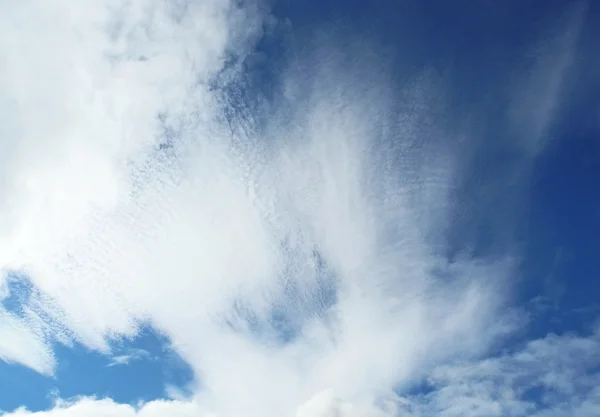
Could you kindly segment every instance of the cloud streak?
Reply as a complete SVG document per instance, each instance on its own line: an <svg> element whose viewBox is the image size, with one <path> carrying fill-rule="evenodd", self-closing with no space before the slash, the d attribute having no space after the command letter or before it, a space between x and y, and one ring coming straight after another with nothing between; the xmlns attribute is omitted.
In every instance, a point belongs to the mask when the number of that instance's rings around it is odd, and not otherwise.
<svg viewBox="0 0 600 417"><path fill-rule="evenodd" d="M517 83L509 116L514 128L524 147L534 154L544 149L551 135L552 128L563 102L569 100L569 76L578 48L578 43L588 5L583 0L574 4L560 19L551 30L547 30L539 36L542 38L529 53L526 67L524 71L527 75Z"/></svg>
<svg viewBox="0 0 600 417"><path fill-rule="evenodd" d="M126 351L126 354L114 356L112 357L110 362L106 367L120 366L127 365L133 361L146 360L151 360L153 359L148 351L141 349L130 349Z"/></svg>

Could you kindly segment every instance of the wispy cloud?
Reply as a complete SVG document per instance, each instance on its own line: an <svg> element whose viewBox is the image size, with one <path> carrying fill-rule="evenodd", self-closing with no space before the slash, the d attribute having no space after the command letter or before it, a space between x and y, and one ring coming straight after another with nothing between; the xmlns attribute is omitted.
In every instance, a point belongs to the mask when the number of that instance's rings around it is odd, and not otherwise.
<svg viewBox="0 0 600 417"><path fill-rule="evenodd" d="M509 115L517 136L525 148L534 155L543 150L552 134L552 128L560 109L569 99L569 75L574 62L578 47L578 43L588 5L586 1L579 1L574 3L568 12L560 16L560 21L539 35L540 41L530 49L526 67L523 72L525 76L517 77L512 105L509 111Z"/></svg>
<svg viewBox="0 0 600 417"><path fill-rule="evenodd" d="M587 337L568 334L560 336L551 334L542 339L530 341L521 350L480 361L468 361L445 365L434 370L428 380L432 392L408 399L406 407L412 410L410 415L461 416L560 416L564 415L593 416L600 410L600 399L597 388L600 382L600 334L597 329Z"/></svg>
<svg viewBox="0 0 600 417"><path fill-rule="evenodd" d="M173 348L190 364L200 382L191 400L155 401L136 408L106 399L79 399L38 415L58 416L101 415L161 415L270 416L389 415L405 400L407 415L496 415L530 408L515 385L507 384L507 398L494 390L506 378L523 377L517 368L524 362L540 381L553 378L540 368L548 356L559 362L559 349L588 349L597 339L550 338L530 344L520 354L479 362L492 343L519 326L518 315L507 307L508 283L516 268L512 254L475 257L467 252L449 258L443 248L457 195L456 183L463 175L463 156L455 153L435 110L443 99L431 91L427 73L397 94L388 70L359 42L349 54L326 45L299 58L282 77L281 105L263 115L226 89L239 81L239 61L251 51L266 18L262 7L220 0L176 4L150 1L28 2L0 6L0 46L6 59L0 70L0 89L9 100L10 123L2 125L2 187L0 237L0 266L25 273L37 289L29 301L33 319L26 322L0 311L0 357L51 375L55 365L50 345L69 338L110 355L111 340L133 335L146 322L170 338ZM404 392L429 373L435 393L399 400L394 391ZM526 136L538 135L549 114L545 109L532 127L520 115L516 123ZM112 357L111 367L146 357L135 352ZM498 370L499 381L481 382L486 365ZM557 375L556 385L581 374ZM551 407L569 406L557 400ZM20 409L13 416L30 414Z"/></svg>
<svg viewBox="0 0 600 417"><path fill-rule="evenodd" d="M151 360L153 359L149 352L145 350L141 349L130 349L124 354L111 357L110 361L107 366L108 367L127 365L133 361L146 360Z"/></svg>
<svg viewBox="0 0 600 417"><path fill-rule="evenodd" d="M43 374L50 374L52 373L55 362L51 347L46 344L42 333L35 323L16 316L6 311L0 306L0 360L21 364Z"/></svg>

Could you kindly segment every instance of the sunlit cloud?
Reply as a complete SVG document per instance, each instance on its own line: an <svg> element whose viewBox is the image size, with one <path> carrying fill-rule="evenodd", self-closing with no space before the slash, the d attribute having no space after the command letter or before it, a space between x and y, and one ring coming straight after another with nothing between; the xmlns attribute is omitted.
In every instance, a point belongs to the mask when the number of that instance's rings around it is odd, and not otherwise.
<svg viewBox="0 0 600 417"><path fill-rule="evenodd" d="M555 377L539 368L546 359L560 361L562 350L585 349L592 367L597 336L551 338L531 342L522 352L485 360L489 347L522 326L526 316L510 306L511 281L517 272L518 253L474 255L469 249L449 257L445 235L462 197L456 190L468 173L467 158L451 145L463 132L449 134L437 110L446 99L434 89L438 80L426 72L400 86L383 60L377 61L376 45L357 43L345 49L335 36L320 35L321 49L300 54L281 72L276 105L256 108L231 90L244 88L244 63L271 17L263 6L220 0L184 3L135 0L127 2L93 0L80 5L58 0L1 4L0 44L4 64L0 66L2 108L10 115L1 126L0 264L4 271L19 271L34 287L21 315L0 308L0 358L51 376L58 363L52 352L56 343L78 343L109 356L111 367L149 358L145 350L115 355L112 342L131 337L147 324L169 338L171 347L192 367L196 381L189 398L171 389L173 400L148 402L135 407L100 398L58 399L54 409L33 415L60 416L293 416L302 417L335 416L524 415L532 409L523 391ZM511 108L511 128L540 145L558 107L559 88L570 64L583 12L575 11L559 41L523 81L527 87L513 101L533 114ZM416 398L407 394L418 381L429 378L434 391ZM480 382L489 365L496 369L501 382L491 388ZM555 383L573 384L586 370L556 376ZM549 400L549 406L580 408L598 405ZM550 80L551 90L540 91L539 74ZM524 386L511 381L535 370ZM7 415L31 415L25 408Z"/></svg>

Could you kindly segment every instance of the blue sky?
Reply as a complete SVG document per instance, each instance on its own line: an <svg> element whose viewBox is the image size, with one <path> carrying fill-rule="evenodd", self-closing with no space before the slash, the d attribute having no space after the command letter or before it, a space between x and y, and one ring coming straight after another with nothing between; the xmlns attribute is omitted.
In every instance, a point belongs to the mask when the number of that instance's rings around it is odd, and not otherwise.
<svg viewBox="0 0 600 417"><path fill-rule="evenodd" d="M327 417L331 416L520 417L598 416L600 412L600 179L600 9L594 1L399 0L355 1L210 1L92 0L84 3L34 0L0 5L0 385L0 416L106 416Z"/></svg>

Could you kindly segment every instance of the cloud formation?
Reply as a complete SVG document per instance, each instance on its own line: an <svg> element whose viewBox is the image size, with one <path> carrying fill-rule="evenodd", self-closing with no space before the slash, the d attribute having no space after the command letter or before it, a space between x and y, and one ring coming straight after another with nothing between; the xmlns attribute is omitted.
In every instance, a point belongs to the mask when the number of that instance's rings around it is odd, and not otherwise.
<svg viewBox="0 0 600 417"><path fill-rule="evenodd" d="M125 354L121 355L113 356L110 362L107 367L127 365L133 361L146 360L151 360L153 359L149 352L143 349L128 349Z"/></svg>
<svg viewBox="0 0 600 417"><path fill-rule="evenodd" d="M37 415L59 416L134 415L288 416L441 415L523 415L531 406L519 397L538 383L559 390L584 373L549 375L539 368L546 355L560 362L561 349L583 349L595 361L591 348L598 338L553 337L530 343L521 353L479 362L492 343L518 327L519 314L506 306L516 262L512 254L476 257L468 251L449 258L445 237L458 196L456 186L464 175L464 158L452 150L453 139L436 110L443 98L431 91L428 74L410 82L398 93L388 69L360 45L348 54L326 46L293 62L282 76L277 106L256 109L231 91L243 87L243 63L269 19L263 7L224 0L185 3L136 0L124 3L98 0L79 5L59 0L48 2L30 0L14 5L2 4L0 86L6 122L2 124L0 263L4 271L17 271L29 277L35 288L21 315L0 309L0 358L51 375L56 364L52 344L76 342L109 355L112 340L132 336L146 323L168 336L174 349L192 366L198 383L192 400L154 401L136 408L106 399L78 399ZM421 397L397 396L428 375L434 391ZM596 403L548 400L551 406L592 410ZM543 111L542 122L525 126L540 136L549 116ZM488 368L498 369L498 382L481 383ZM511 382L527 377L519 368L523 360L533 374L522 385ZM593 393L591 385L569 389ZM30 415L24 409L7 416ZM458 394L462 401L448 404Z"/></svg>
<svg viewBox="0 0 600 417"><path fill-rule="evenodd" d="M509 416L554 416L575 415L584 417L595 415L600 411L600 401L598 386L600 375L598 371L600 335L597 327L589 336L583 337L571 334L560 336L551 334L542 339L530 341L521 350L474 362L469 361L441 366L432 373L428 381L432 388L430 393L408 400L407 405L415 415L458 416L482 416L486 415Z"/></svg>
<svg viewBox="0 0 600 417"><path fill-rule="evenodd" d="M600 333L597 328L590 334L584 337L570 334L559 336L551 334L541 339L531 341L518 350L479 361L461 361L437 367L427 379L428 392L406 396L381 399L377 406L370 404L355 404L339 400L329 389L319 392L297 410L296 417L365 416L438 416L442 417L465 416L520 416L549 417L569 415L584 417L596 416L600 410L599 372L600 358ZM89 415L94 416L149 416L160 415L193 416L214 415L202 407L197 399L186 401L154 401L134 407L129 405L117 404L108 399L81 398L70 402L58 401L55 408L46 412L31 413L24 410L18 410L5 416L50 416L55 417Z"/></svg>

